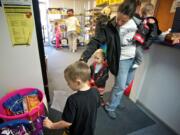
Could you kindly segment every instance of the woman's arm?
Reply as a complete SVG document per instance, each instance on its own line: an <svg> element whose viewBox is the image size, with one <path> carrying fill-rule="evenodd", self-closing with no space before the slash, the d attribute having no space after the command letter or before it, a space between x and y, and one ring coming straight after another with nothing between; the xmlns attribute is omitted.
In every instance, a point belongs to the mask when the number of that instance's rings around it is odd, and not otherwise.
<svg viewBox="0 0 180 135"><path fill-rule="evenodd" d="M86 50L82 53L80 60L87 62L88 60L97 49L99 49L100 45L105 43L107 42L106 38L107 39L105 31L105 29L101 29L98 34L99 35L95 35L95 37L91 38L89 44L88 42Z"/></svg>

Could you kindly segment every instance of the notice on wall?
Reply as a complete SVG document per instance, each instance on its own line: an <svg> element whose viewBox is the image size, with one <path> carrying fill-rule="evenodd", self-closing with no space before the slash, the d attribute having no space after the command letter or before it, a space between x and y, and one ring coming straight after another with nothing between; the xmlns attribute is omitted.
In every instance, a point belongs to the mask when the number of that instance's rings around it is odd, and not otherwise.
<svg viewBox="0 0 180 135"><path fill-rule="evenodd" d="M32 35L34 24L34 22L32 14L31 6L9 6L5 5L4 7L5 13L7 20L7 22L10 34L13 45L13 46L20 45L30 45L32 39Z"/></svg>
<svg viewBox="0 0 180 135"><path fill-rule="evenodd" d="M4 5L8 4L9 6L9 4L14 5L12 4L19 5L31 5L32 1L30 0L1 0Z"/></svg>

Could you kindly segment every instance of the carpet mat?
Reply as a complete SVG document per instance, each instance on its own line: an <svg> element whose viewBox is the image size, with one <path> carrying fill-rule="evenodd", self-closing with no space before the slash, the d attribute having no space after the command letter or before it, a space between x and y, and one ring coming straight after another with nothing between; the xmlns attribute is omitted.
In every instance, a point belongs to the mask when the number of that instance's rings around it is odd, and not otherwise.
<svg viewBox="0 0 180 135"><path fill-rule="evenodd" d="M97 121L96 126L95 135L126 135L130 133L152 125L156 123L148 116L134 103L128 98L125 95L122 100L122 103L125 108L119 109L116 110L117 116L118 117L114 120L110 119L107 115L103 108L99 108L97 117Z"/></svg>
<svg viewBox="0 0 180 135"><path fill-rule="evenodd" d="M124 96L122 100L122 104L126 107L123 109L117 109L116 114L117 112L117 119L113 120L109 118L103 108L101 106L98 110L96 126L95 135L126 135L133 132L152 125L156 123L149 117L135 104L128 98ZM57 121L61 118L61 114L60 112L50 108L49 113L49 118L53 121ZM63 131L64 130L51 130L45 129L44 132L45 135L61 135ZM109 93L105 95L105 97L106 99L109 95Z"/></svg>

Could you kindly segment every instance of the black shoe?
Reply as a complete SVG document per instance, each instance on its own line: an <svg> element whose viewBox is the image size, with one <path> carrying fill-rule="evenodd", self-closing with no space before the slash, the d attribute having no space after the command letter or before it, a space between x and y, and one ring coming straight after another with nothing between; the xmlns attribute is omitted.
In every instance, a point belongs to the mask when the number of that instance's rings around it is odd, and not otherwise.
<svg viewBox="0 0 180 135"><path fill-rule="evenodd" d="M108 116L112 119L116 119L117 117L116 113L114 112L116 111L108 111L106 108L106 106L104 106L104 109Z"/></svg>

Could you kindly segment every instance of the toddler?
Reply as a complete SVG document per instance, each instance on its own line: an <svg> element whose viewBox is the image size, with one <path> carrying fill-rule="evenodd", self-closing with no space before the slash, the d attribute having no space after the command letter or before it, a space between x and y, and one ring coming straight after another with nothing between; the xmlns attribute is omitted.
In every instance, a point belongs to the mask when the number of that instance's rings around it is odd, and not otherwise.
<svg viewBox="0 0 180 135"><path fill-rule="evenodd" d="M93 86L97 87L98 92L100 93L101 101L101 105L104 105L105 104L103 98L104 93L105 89L106 82L109 76L108 74L109 70L107 64L105 60L105 54L102 49L98 49L98 51L97 49L93 55L93 62L90 67L91 71L91 86Z"/></svg>
<svg viewBox="0 0 180 135"><path fill-rule="evenodd" d="M153 40L155 40L161 33L161 31L159 29L157 18L153 17L154 12L154 8L153 4L149 3L148 3L144 5L144 6L141 10L142 18L143 18L142 22L138 25L138 29L134 37L133 38L137 46L136 47L136 54L134 63L133 68L137 68L141 63L143 58L143 51L144 49L148 49L152 44Z"/></svg>

